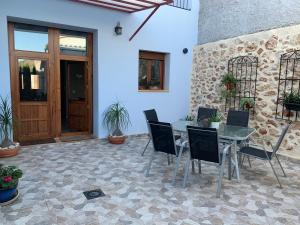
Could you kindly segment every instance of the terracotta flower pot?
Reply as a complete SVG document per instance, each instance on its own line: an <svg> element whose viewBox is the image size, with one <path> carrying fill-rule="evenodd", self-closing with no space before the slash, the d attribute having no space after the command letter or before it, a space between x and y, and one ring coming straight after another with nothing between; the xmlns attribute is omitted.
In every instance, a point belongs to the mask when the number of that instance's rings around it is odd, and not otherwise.
<svg viewBox="0 0 300 225"><path fill-rule="evenodd" d="M249 109L253 108L253 105L252 105L248 103L246 103L245 106L245 108L249 110Z"/></svg>
<svg viewBox="0 0 300 225"><path fill-rule="evenodd" d="M233 83L227 83L226 85L225 83L226 89L226 90L230 91L234 89L235 88L235 84Z"/></svg>
<svg viewBox="0 0 300 225"><path fill-rule="evenodd" d="M125 141L125 136L108 136L108 139L109 143L114 144L123 144Z"/></svg>
<svg viewBox="0 0 300 225"><path fill-rule="evenodd" d="M18 155L19 149L20 151L20 146L16 146L15 148L11 148L1 149L0 152L0 158L12 157Z"/></svg>

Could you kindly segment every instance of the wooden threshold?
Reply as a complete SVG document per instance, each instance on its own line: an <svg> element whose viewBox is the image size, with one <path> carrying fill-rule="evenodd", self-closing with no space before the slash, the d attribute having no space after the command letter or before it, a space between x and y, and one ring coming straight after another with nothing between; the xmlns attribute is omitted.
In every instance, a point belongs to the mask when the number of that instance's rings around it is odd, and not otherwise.
<svg viewBox="0 0 300 225"><path fill-rule="evenodd" d="M63 136L56 138L55 139L56 142L73 142L82 141L86 140L95 139L95 136L91 135L76 135L74 136Z"/></svg>

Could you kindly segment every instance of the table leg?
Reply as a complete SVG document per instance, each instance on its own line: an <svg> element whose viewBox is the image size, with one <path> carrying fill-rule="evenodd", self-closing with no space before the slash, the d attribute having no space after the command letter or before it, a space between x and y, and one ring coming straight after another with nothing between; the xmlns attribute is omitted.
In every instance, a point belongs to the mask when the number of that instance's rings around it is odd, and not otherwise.
<svg viewBox="0 0 300 225"><path fill-rule="evenodd" d="M238 182L240 181L239 165L237 154L237 141L234 141L234 158L235 164L236 174Z"/></svg>
<svg viewBox="0 0 300 225"><path fill-rule="evenodd" d="M231 169L232 171L232 167L231 156L232 152L231 148L229 148L228 153L228 179L231 180L232 176Z"/></svg>

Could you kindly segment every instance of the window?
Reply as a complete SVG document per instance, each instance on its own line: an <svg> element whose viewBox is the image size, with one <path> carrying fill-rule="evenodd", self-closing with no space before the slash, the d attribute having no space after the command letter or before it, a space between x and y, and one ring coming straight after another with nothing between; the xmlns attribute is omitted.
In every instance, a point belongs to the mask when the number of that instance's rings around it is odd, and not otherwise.
<svg viewBox="0 0 300 225"><path fill-rule="evenodd" d="M165 66L165 54L163 53L150 52L144 51L140 51L139 56L139 90L164 90Z"/></svg>
<svg viewBox="0 0 300 225"><path fill-rule="evenodd" d="M48 52L48 28L44 27L30 25L20 24L15 24L14 31L14 40L15 50L27 51L42 52Z"/></svg>
<svg viewBox="0 0 300 225"><path fill-rule="evenodd" d="M63 54L71 55L75 55L86 56L87 54L87 34L85 33L73 31L66 30L62 30L61 29L59 38L60 52Z"/></svg>
<svg viewBox="0 0 300 225"><path fill-rule="evenodd" d="M47 101L46 77L46 75L47 61L39 60L35 60L19 59L18 62L19 70L20 92L20 100L23 101Z"/></svg>

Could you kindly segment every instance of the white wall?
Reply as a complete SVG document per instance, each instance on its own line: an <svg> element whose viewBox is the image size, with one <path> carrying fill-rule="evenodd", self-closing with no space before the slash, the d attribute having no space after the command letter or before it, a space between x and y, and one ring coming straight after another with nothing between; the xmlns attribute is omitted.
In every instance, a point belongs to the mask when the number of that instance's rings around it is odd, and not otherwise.
<svg viewBox="0 0 300 225"><path fill-rule="evenodd" d="M130 43L128 40L131 35L151 11L147 11L131 14L122 13L77 3L67 0L22 0L12 0L0 2L0 96L10 95L7 20L32 20L31 23L35 23L55 26L90 31L94 31L94 134L103 138L108 134L101 125L103 112L107 106L119 99L128 109L131 117L132 125L126 134L146 133L146 126L142 110L152 108L157 108L159 120L172 122L186 115L188 111L190 82L190 77L192 66L192 48L197 42L199 4L197 0L193 1L192 12L167 6L163 6ZM170 53L170 65L169 92L163 93L144 93L138 92L138 55L139 49L149 50ZM123 36L114 36L113 29L119 20L123 29ZM181 52L184 47L189 48L189 53L185 55Z"/></svg>

